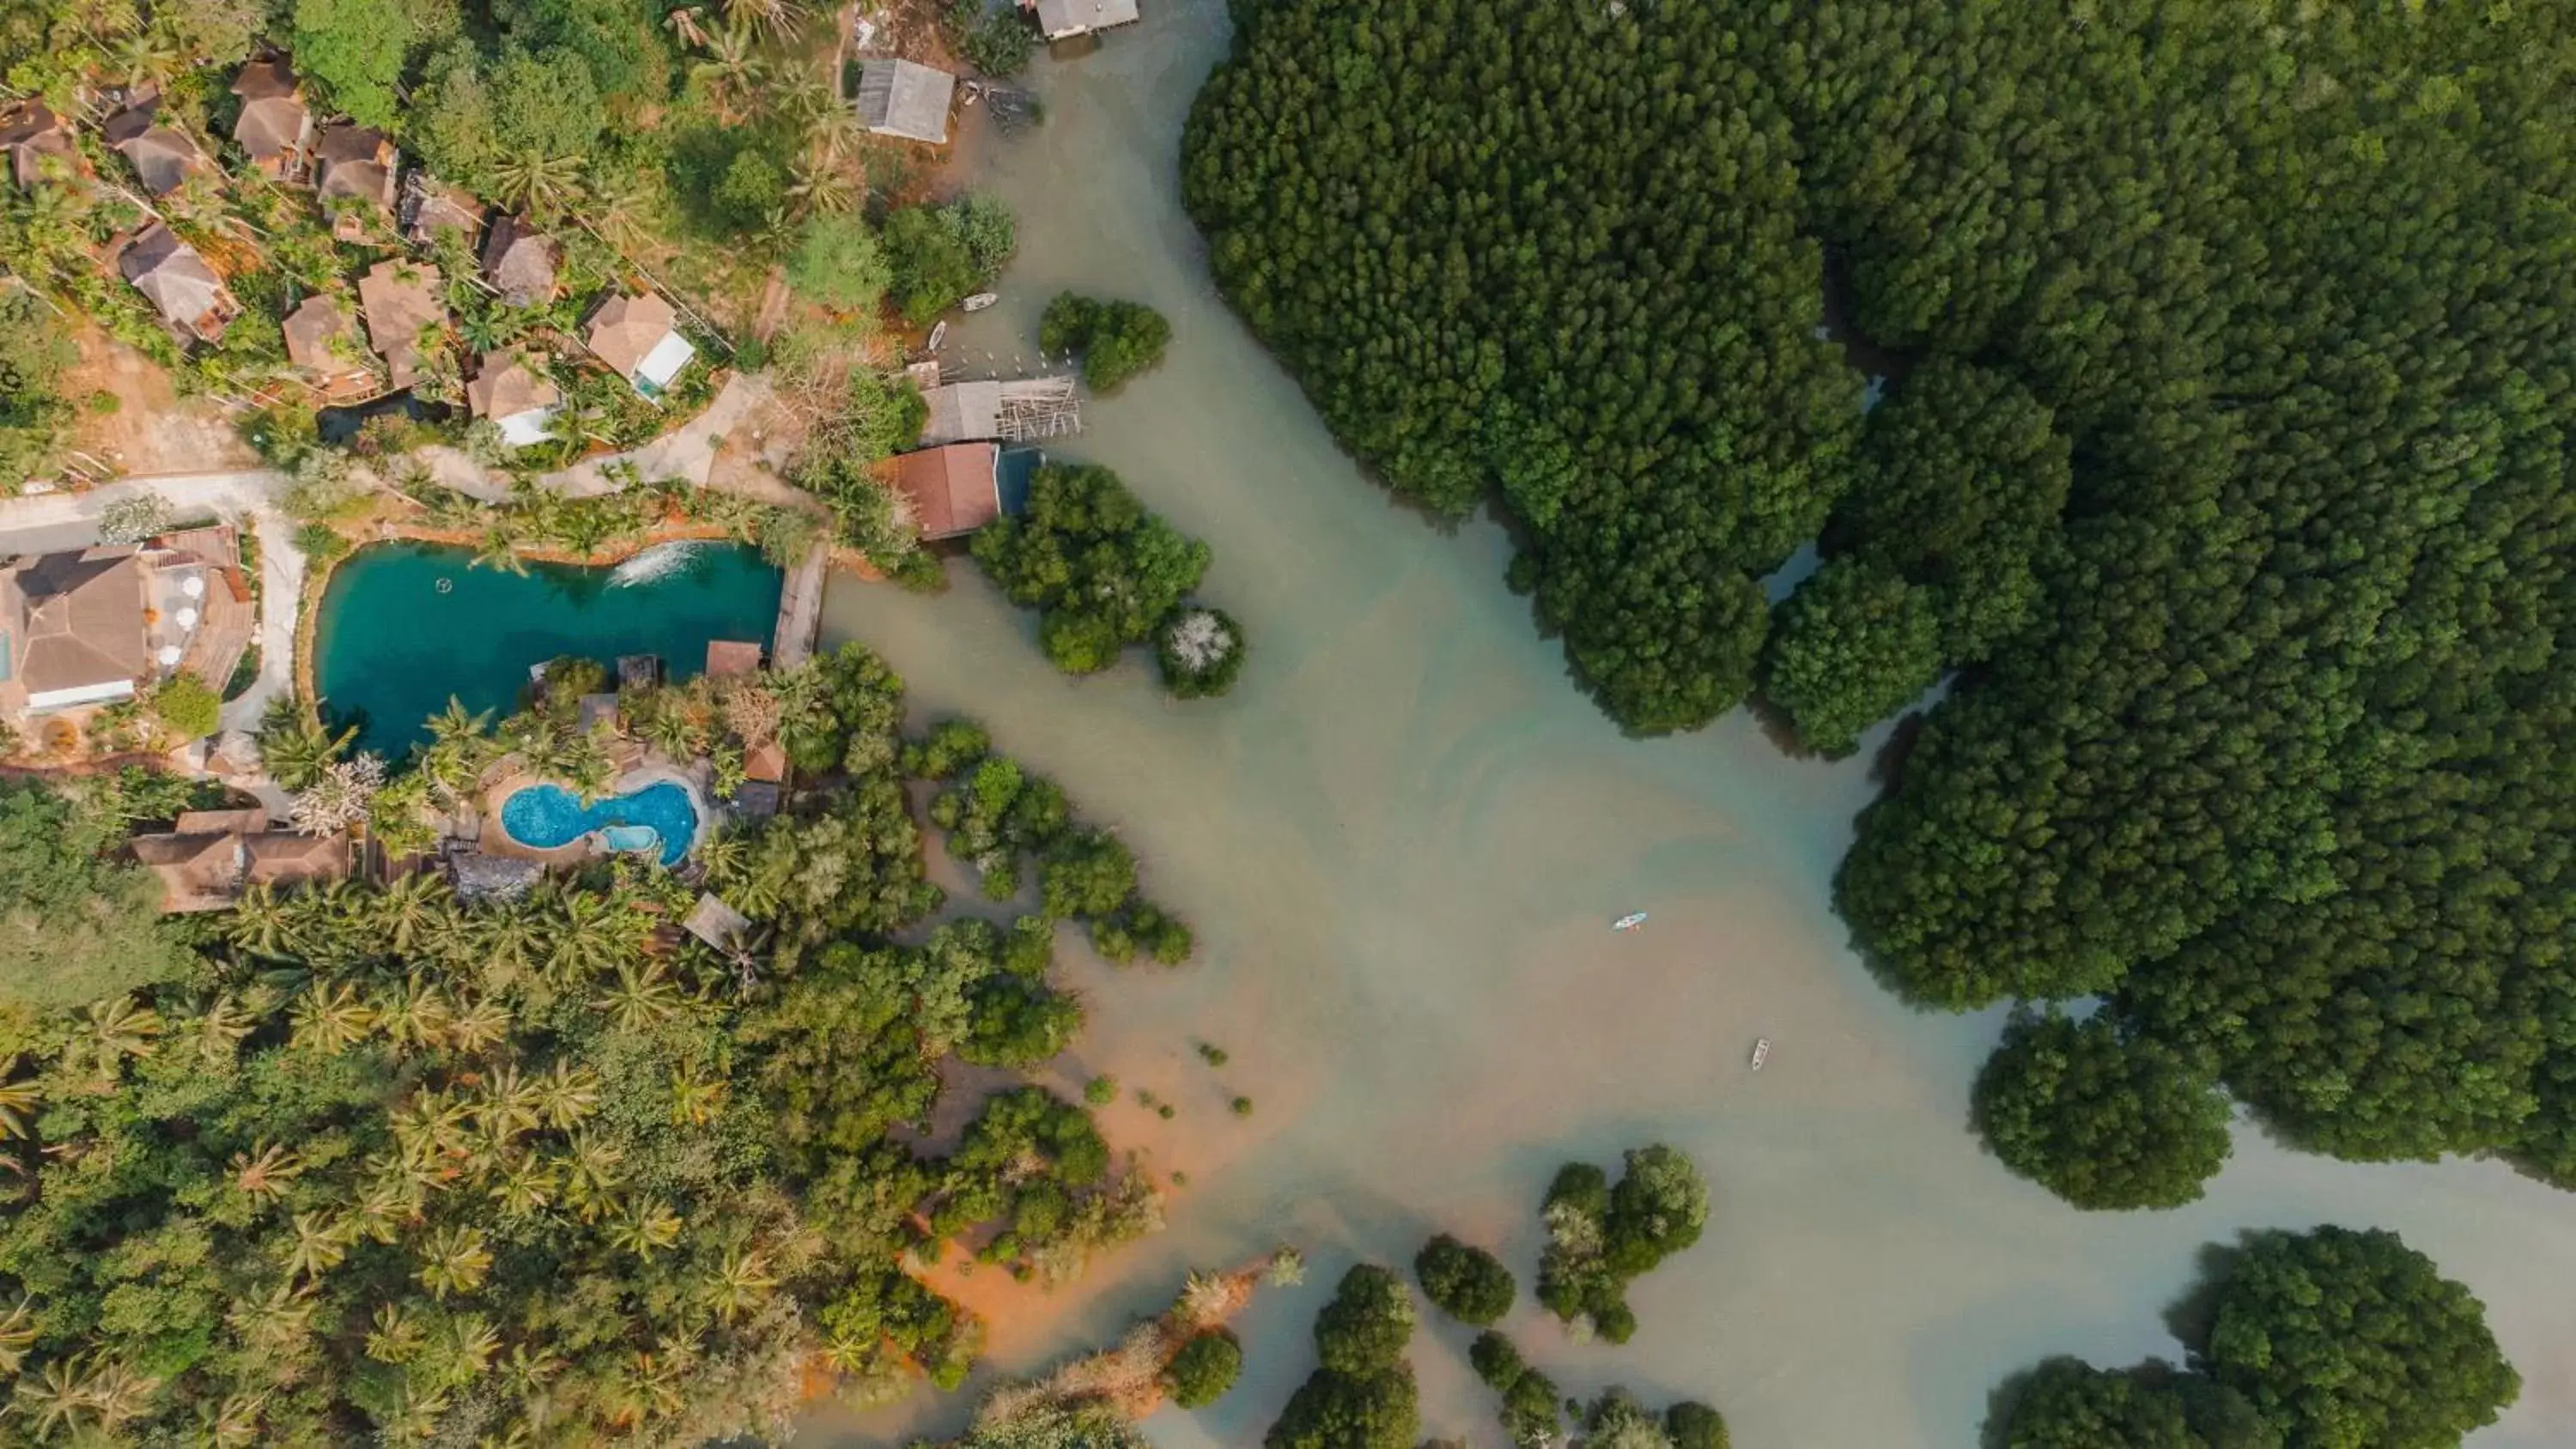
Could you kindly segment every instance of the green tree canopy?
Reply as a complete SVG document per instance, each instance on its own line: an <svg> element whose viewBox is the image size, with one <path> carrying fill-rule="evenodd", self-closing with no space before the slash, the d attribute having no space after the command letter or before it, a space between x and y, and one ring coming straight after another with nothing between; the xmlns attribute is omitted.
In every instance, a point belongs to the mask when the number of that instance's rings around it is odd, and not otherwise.
<svg viewBox="0 0 2576 1449"><path fill-rule="evenodd" d="M1844 558L1830 560L1802 584L1784 607L1764 657L1764 687L1771 700L1786 711L1801 743L1832 758L1853 752L1864 730L1919 697L1937 678L1941 666L1939 608L1931 593L1873 564Z"/></svg>
<svg viewBox="0 0 2576 1449"><path fill-rule="evenodd" d="M2053 1358L2032 1371L2016 1391L1997 1449L2207 1449L2206 1441L2190 1430L2180 1394L2171 1387L2151 1385L2135 1373L2100 1369L2071 1358Z"/></svg>
<svg viewBox="0 0 2576 1449"><path fill-rule="evenodd" d="M1202 579L1212 556L1206 544L1182 534L1146 507L1110 470L1092 465L1048 464L1037 471L1024 514L998 520L976 534L971 548L976 561L1014 603L1041 609L1041 639L1049 658L1068 673L1090 673L1109 668L1129 645L1147 642Z"/></svg>
<svg viewBox="0 0 2576 1449"><path fill-rule="evenodd" d="M2125 1040L2116 1019L2100 1014L2079 1022L2051 1015L2017 1018L1978 1077L1974 1095L1976 1122L2006 1167L2041 1183L2078 1207L2090 1209L2173 1208L2196 1201L2230 1154L2229 1106L2223 1093L2175 1051L2152 1039Z"/></svg>
<svg viewBox="0 0 2576 1449"><path fill-rule="evenodd" d="M107 858L122 842L122 817L77 802L39 782L0 777L0 1001L21 1010L50 1011L94 1001L175 975L188 958L159 918L160 889L152 877L139 867Z"/></svg>
<svg viewBox="0 0 2576 1449"><path fill-rule="evenodd" d="M1167 1368L1165 1376L1176 1404L1183 1408L1199 1408L1215 1402L1231 1388L1241 1373L1243 1358L1240 1344L1230 1331L1212 1328L1196 1335L1183 1345Z"/></svg>
<svg viewBox="0 0 2576 1449"><path fill-rule="evenodd" d="M1509 1313L1517 1292L1511 1272L1490 1253L1443 1232L1428 1241L1415 1259L1415 1272L1427 1297L1447 1315L1473 1326L1489 1326Z"/></svg>

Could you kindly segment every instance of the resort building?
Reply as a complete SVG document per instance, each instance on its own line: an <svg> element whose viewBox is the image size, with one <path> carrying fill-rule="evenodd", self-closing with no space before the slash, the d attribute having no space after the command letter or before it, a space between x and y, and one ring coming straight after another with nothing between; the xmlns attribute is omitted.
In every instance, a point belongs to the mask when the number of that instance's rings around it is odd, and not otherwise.
<svg viewBox="0 0 2576 1449"><path fill-rule="evenodd" d="M202 151L187 133L158 123L158 96L144 99L111 115L101 128L102 138L125 158L145 190L156 197L174 192L192 176L205 172L210 164Z"/></svg>
<svg viewBox="0 0 2576 1449"><path fill-rule="evenodd" d="M32 190L54 168L66 173L77 170L78 162L69 125L40 101L29 101L11 110L0 122L0 155L5 155L13 181L20 190Z"/></svg>
<svg viewBox="0 0 2576 1449"><path fill-rule="evenodd" d="M906 502L920 536L929 542L974 532L1001 515L999 447L991 441L951 443L897 455L880 466L884 477Z"/></svg>
<svg viewBox="0 0 2576 1449"><path fill-rule="evenodd" d="M945 144L948 134L948 122L956 81L951 74L908 61L875 58L862 63L856 102L860 122L872 133L934 144Z"/></svg>
<svg viewBox="0 0 2576 1449"><path fill-rule="evenodd" d="M434 266L389 260L379 263L359 280L358 290L370 343L387 364L392 384L397 389L411 387L417 380L422 359L424 334L444 323L446 312L437 294L442 278Z"/></svg>
<svg viewBox="0 0 2576 1449"><path fill-rule="evenodd" d="M476 377L465 385L469 408L474 417L489 419L496 424L505 443L514 448L553 438L551 423L560 410L561 394L555 383L515 347L484 355L479 361Z"/></svg>
<svg viewBox="0 0 2576 1449"><path fill-rule="evenodd" d="M489 209L469 191L431 180L416 169L404 184L398 220L404 238L416 245L428 246L440 232L451 232L470 242L483 231Z"/></svg>
<svg viewBox="0 0 2576 1449"><path fill-rule="evenodd" d="M153 682L183 668L219 684L228 677L252 637L254 620L231 529L220 527L170 535L148 548L98 548L0 559L0 717L15 719L133 698Z"/></svg>
<svg viewBox="0 0 2576 1449"><path fill-rule="evenodd" d="M398 154L390 138L375 130L352 125L325 126L316 143L316 191L333 223L333 236L351 242L364 239L372 224L391 223L397 192Z"/></svg>
<svg viewBox="0 0 2576 1449"><path fill-rule="evenodd" d="M231 86L231 92L243 102L231 135L252 165L271 180L298 180L304 175L313 135L313 120L302 96L301 85L284 56L271 56L244 64Z"/></svg>
<svg viewBox="0 0 2576 1449"><path fill-rule="evenodd" d="M484 279L507 305L532 308L550 301L555 294L558 259L556 243L531 229L524 218L507 213L494 222L484 244L480 260Z"/></svg>
<svg viewBox="0 0 2576 1449"><path fill-rule="evenodd" d="M182 342L216 342L241 307L203 257L156 220L136 234L119 256L119 270L128 282L145 295Z"/></svg>
<svg viewBox="0 0 2576 1449"><path fill-rule="evenodd" d="M1024 6L1033 11L1042 34L1051 42L1135 22L1140 18L1138 0L1021 0Z"/></svg>
<svg viewBox="0 0 2576 1449"><path fill-rule="evenodd" d="M287 357L323 395L336 401L365 397L376 389L375 372L365 359L365 350L353 314L335 297L320 295L309 297L283 319L281 325Z"/></svg>
<svg viewBox="0 0 2576 1449"><path fill-rule="evenodd" d="M635 297L614 292L594 310L585 328L585 342L591 352L647 399L659 398L694 356L694 347L677 331L675 310L658 295L650 292Z"/></svg>
<svg viewBox="0 0 2576 1449"><path fill-rule="evenodd" d="M154 874L162 886L164 912L183 913L221 909L231 905L250 884L280 889L343 879L351 873L352 849L346 834L311 836L270 829L265 809L183 813L168 833L137 836L129 844L138 862Z"/></svg>

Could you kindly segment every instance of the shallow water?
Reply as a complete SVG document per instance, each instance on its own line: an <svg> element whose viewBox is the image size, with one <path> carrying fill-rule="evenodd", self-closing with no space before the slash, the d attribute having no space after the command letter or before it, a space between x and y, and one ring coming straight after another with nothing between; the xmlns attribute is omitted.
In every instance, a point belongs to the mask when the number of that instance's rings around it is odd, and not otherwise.
<svg viewBox="0 0 2576 1449"><path fill-rule="evenodd" d="M1688 1395L1718 1404L1747 1449L1943 1449L1972 1443L1994 1384L2052 1351L2113 1363L2178 1352L2159 1315L2193 1278L2199 1246L2246 1228L2337 1222L2395 1228L2478 1291L2527 1384L2522 1403L2472 1449L2538 1449L2576 1442L2576 1201L2485 1163L2363 1168L2281 1151L2249 1131L2208 1201L2178 1214L2086 1216L1999 1170L1964 1128L1967 1086L2001 1019L1913 1015L1873 984L1829 909L1829 877L1870 788L1864 765L1785 760L1742 713L1686 740L1626 741L1566 684L1559 656L1500 582L1506 546L1490 526L1444 536L1395 508L1344 459L1292 387L1216 300L1175 190L1176 134L1191 94L1224 41L1220 0L1166 0L1094 55L1035 69L1050 118L1032 137L982 147L982 181L1020 214L1023 247L998 307L955 328L949 359L1029 355L1043 301L1061 286L1149 300L1175 324L1167 367L1088 411L1089 432L1061 451L1106 464L1217 553L1207 595L1245 622L1254 654L1233 698L1184 706L1162 699L1144 659L1086 682L1056 677L1035 650L1032 624L961 564L943 599L839 580L826 604L826 634L868 642L905 674L920 712L970 712L1137 847L1152 891L1194 918L1202 957L1181 973L1073 964L1095 1018L1062 1083L1105 1070L1179 1104L1168 1124L1126 1101L1104 1114L1114 1142L1188 1174L1168 1232L1100 1262L1077 1288L1045 1298L991 1284L994 1359L1020 1371L1101 1340L1168 1300L1186 1266L1230 1264L1287 1239L1310 1251L1308 1286L1265 1294L1243 1321L1247 1378L1212 1410L1158 1415L1147 1430L1166 1449L1253 1444L1312 1362L1307 1322L1354 1255L1401 1263L1437 1228L1495 1245L1522 1276L1525 1304L1505 1326L1570 1393L1625 1382L1654 1404ZM1635 1286L1631 1345L1575 1347L1526 1303L1539 1197L1554 1167L1660 1138L1690 1150L1712 1179L1717 1206L1704 1242ZM1415 1340L1427 1433L1500 1442L1454 1327ZM958 1426L970 1401L925 1395L887 1412L819 1415L806 1442L865 1445ZM1757 1035L1775 1044L1758 1078L1744 1064ZM1202 1038L1232 1054L1220 1072L1193 1055ZM1615 936L1610 921L1643 908L1648 926ZM1256 1099L1248 1121L1224 1108L1237 1091Z"/></svg>
<svg viewBox="0 0 2576 1449"><path fill-rule="evenodd" d="M443 710L452 694L470 711L508 714L529 682L528 668L569 653L591 657L613 668L620 654L658 653L675 680L701 672L709 640L736 639L767 643L774 632L782 575L750 549L720 544L690 545L685 564L628 585L614 570L534 563L525 576L472 565L474 549L395 542L363 548L335 570L321 606L315 654L316 687L336 718L362 718L359 746L399 759L423 735L422 722Z"/></svg>

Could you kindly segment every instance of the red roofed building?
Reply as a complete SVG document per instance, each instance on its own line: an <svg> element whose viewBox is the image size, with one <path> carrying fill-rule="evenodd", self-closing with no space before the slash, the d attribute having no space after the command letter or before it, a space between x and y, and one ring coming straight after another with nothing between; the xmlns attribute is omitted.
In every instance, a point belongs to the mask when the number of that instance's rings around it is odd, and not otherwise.
<svg viewBox="0 0 2576 1449"><path fill-rule="evenodd" d="M888 462L888 481L907 501L922 539L939 540L973 532L1000 516L999 447L991 442L964 442L897 455Z"/></svg>

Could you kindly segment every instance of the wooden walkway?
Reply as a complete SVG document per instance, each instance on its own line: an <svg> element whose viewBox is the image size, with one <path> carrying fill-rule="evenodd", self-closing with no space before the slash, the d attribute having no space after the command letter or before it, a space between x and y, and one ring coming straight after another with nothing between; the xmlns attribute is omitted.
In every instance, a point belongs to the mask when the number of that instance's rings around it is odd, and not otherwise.
<svg viewBox="0 0 2576 1449"><path fill-rule="evenodd" d="M828 543L816 543L785 583L770 653L771 668L783 672L800 666L812 656L819 632L821 607L828 575L831 551Z"/></svg>

